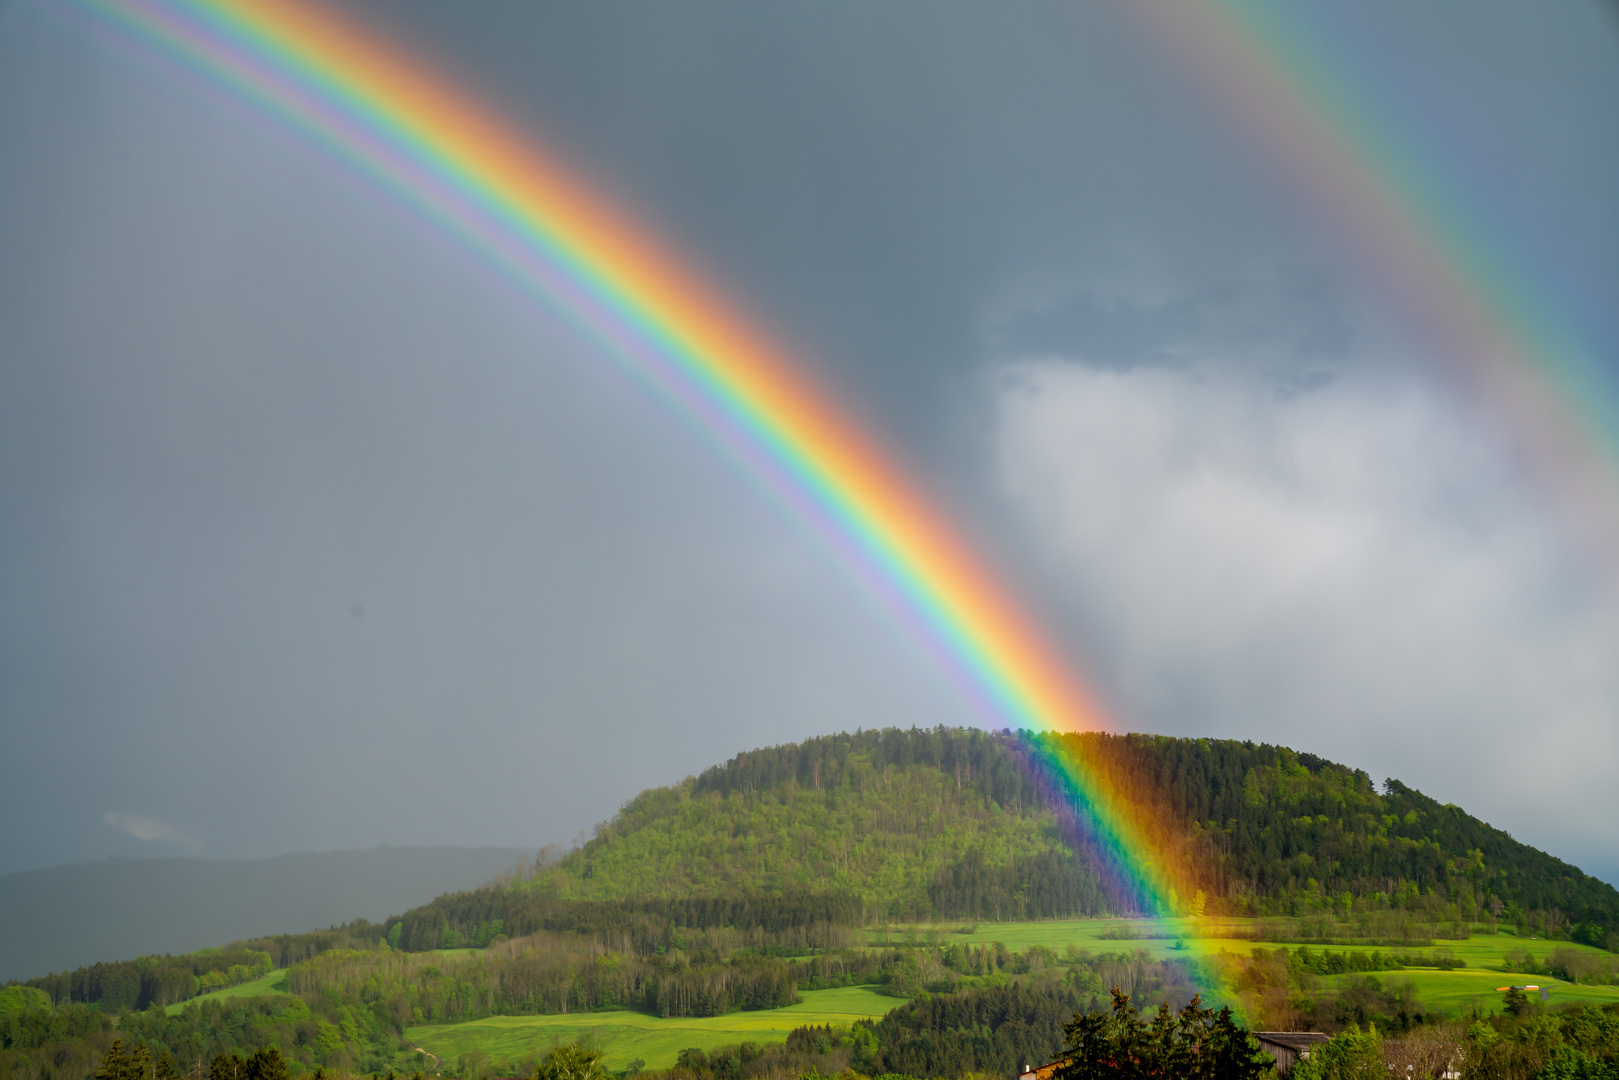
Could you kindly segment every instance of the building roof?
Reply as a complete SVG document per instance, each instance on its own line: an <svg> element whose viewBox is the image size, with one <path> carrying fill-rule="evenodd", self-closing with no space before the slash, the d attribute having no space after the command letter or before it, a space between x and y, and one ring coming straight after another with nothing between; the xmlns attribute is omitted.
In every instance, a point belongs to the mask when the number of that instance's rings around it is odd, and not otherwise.
<svg viewBox="0 0 1619 1080"><path fill-rule="evenodd" d="M1027 1069L1021 1073L1019 1080L1049 1080L1058 1069L1067 1063L1068 1058L1064 1057L1031 1069Z"/></svg>
<svg viewBox="0 0 1619 1080"><path fill-rule="evenodd" d="M1271 1032L1255 1031L1250 1033L1259 1040L1299 1051L1306 1050L1314 1046L1330 1041L1330 1036L1319 1032Z"/></svg>

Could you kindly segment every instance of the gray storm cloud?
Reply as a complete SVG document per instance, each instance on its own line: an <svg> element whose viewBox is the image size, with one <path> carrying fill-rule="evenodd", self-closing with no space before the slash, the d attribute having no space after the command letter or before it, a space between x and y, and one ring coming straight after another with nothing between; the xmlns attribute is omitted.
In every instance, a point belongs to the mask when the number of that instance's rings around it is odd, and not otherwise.
<svg viewBox="0 0 1619 1080"><path fill-rule="evenodd" d="M1364 374L1307 391L1219 362L1119 370L1048 359L1009 367L999 390L996 437L1000 483L1021 521L1090 623L1129 716L1151 730L1286 742L1401 780L1419 775L1428 793L1515 828L1519 838L1613 874L1609 823L1619 814L1619 794L1602 781L1619 755L1619 612L1608 576L1549 522L1547 501L1527 485L1494 433L1419 378ZM1583 791L1581 814L1568 814L1568 790Z"/></svg>
<svg viewBox="0 0 1619 1080"><path fill-rule="evenodd" d="M604 819L626 798L755 746L859 725L1008 722L975 712L824 537L666 402L422 216L268 114L62 3L19 0L0 6L0 709L7 759L30 763L1 788L0 872L153 848L103 810L163 823L217 857L385 843L544 844ZM1406 314L1184 71L1107 5L558 3L332 0L355 18L405 42L642 216L877 426L1142 729L1274 739L1398 777L1618 878L1619 855L1593 822L1614 808L1600 763L1613 760L1613 600L1561 538L1562 523L1434 370L1444 361L1401 326ZM1479 173L1510 178L1547 266L1603 298L1619 279L1618 39L1594 7L1464 3L1345 5L1369 40L1395 42L1475 122L1429 134L1482 130Z"/></svg>

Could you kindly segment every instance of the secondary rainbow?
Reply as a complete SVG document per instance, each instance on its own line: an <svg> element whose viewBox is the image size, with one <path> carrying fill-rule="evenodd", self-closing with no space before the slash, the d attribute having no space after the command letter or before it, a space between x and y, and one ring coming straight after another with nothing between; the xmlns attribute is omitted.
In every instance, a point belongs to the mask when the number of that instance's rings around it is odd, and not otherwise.
<svg viewBox="0 0 1619 1080"><path fill-rule="evenodd" d="M892 598L1007 726L1051 733L1115 729L1096 697L873 435L808 377L793 360L621 210L608 205L552 156L402 50L310 3L292 0L80 0L85 7L155 48L276 113L475 245L533 295L566 312L699 418L702 425L814 516ZM1103 775L1073 757L1051 752L1045 757L1114 867L1127 897L1156 914L1176 893L1148 850L1140 821Z"/></svg>
<svg viewBox="0 0 1619 1080"><path fill-rule="evenodd" d="M1580 303L1552 292L1549 275L1523 244L1510 239L1504 217L1525 215L1522 196L1491 199L1494 211L1480 209L1474 196L1488 180L1477 165L1454 162L1401 121L1401 101L1384 102L1364 76L1357 78L1350 27L1312 25L1332 16L1333 9L1253 0L1217 0L1207 3L1126 5L1161 42L1198 74L1298 186L1322 219L1330 223L1423 329L1438 353L1535 454L1545 484L1558 494L1592 543L1612 560L1619 559L1619 380L1579 315ZM1353 22L1352 4L1336 13ZM1538 232L1529 221L1518 232Z"/></svg>

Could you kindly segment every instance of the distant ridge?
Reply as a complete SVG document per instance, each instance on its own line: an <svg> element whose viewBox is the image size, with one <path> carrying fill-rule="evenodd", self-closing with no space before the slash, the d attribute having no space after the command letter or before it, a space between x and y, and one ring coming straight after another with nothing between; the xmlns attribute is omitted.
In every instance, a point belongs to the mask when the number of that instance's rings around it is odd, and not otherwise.
<svg viewBox="0 0 1619 1080"><path fill-rule="evenodd" d="M0 981L27 978L96 962L129 959L139 955L184 952L258 935L305 931L364 917L375 921L427 902L442 893L473 888L533 857L533 850L503 847L381 847L364 850L289 854L257 860L207 860L187 858L115 859L0 875Z"/></svg>

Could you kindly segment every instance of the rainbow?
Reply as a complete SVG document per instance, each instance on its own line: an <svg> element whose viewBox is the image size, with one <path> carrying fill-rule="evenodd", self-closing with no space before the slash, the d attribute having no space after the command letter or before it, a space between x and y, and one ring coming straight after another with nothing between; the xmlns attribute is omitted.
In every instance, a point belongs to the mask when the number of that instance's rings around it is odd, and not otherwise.
<svg viewBox="0 0 1619 1080"><path fill-rule="evenodd" d="M1028 734L1011 745L1022 756L1024 770L1049 797L1062 824L1077 846L1103 873L1113 890L1112 907L1123 914L1154 917L1206 914L1207 897L1194 871L1194 861L1182 845L1184 830L1145 797L1135 797L1118 783L1101 738L1078 733L1045 732ZM1126 739L1149 739L1154 737L1135 735Z"/></svg>
<svg viewBox="0 0 1619 1080"><path fill-rule="evenodd" d="M79 0L82 5L125 32L273 112L448 228L486 256L537 299L564 312L681 405L821 526L919 627L926 642L1005 724L1041 733L1117 729L1098 699L878 441L786 355L624 212L610 206L527 136L521 136L404 51L304 0ZM1142 913L1166 914L1179 904L1175 881L1152 855L1145 820L1097 769L1052 740L1038 743L1047 781L1075 808L1092 846L1115 871L1126 903Z"/></svg>
<svg viewBox="0 0 1619 1080"><path fill-rule="evenodd" d="M1532 257L1509 246L1499 221L1469 205L1480 180L1437 161L1403 126L1391 107L1379 108L1365 81L1354 77L1349 33L1310 26L1320 9L1256 0L1223 0L1213 3L1127 5L1156 42L1183 61L1292 180L1301 194L1383 284L1462 382L1530 451L1548 488L1561 495L1572 517L1596 549L1619 558L1619 379L1565 303L1550 296Z"/></svg>

